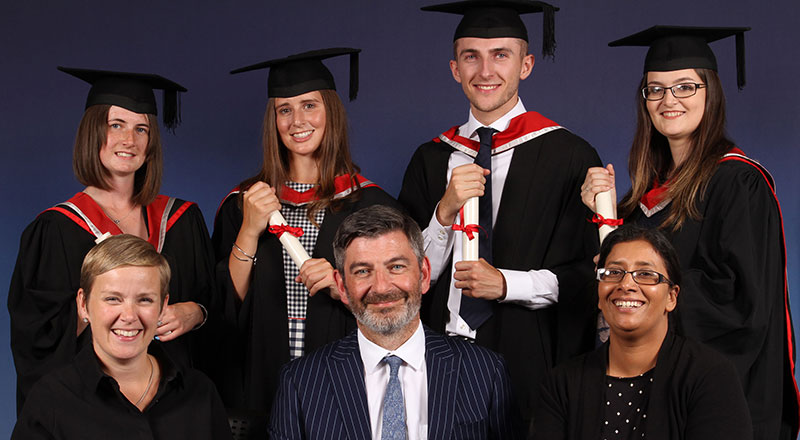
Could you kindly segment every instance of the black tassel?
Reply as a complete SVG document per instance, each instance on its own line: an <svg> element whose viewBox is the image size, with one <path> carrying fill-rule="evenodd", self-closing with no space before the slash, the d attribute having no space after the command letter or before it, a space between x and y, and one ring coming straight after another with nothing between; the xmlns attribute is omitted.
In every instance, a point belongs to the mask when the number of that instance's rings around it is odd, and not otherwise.
<svg viewBox="0 0 800 440"><path fill-rule="evenodd" d="M555 14L555 9L552 5L546 4L542 4L543 20L542 52L544 58L546 58L553 60L556 46L555 35L555 22L554 18Z"/></svg>
<svg viewBox="0 0 800 440"><path fill-rule="evenodd" d="M165 127L174 134L176 128L181 122L181 110L180 97L178 92L174 90L163 90L163 113L162 120Z"/></svg>
<svg viewBox="0 0 800 440"><path fill-rule="evenodd" d="M737 77L737 85L739 90L742 90L746 83L745 58L745 52L744 33L740 32L735 35L736 55Z"/></svg>
<svg viewBox="0 0 800 440"><path fill-rule="evenodd" d="M359 52L355 52L350 54L350 73L349 96L349 100L352 101L356 99L358 93L359 83Z"/></svg>

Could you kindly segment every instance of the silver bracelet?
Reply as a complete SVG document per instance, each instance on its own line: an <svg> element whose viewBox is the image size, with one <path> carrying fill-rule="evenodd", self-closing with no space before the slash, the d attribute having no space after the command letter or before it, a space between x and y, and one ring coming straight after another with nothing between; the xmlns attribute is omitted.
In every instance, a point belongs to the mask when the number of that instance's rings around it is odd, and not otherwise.
<svg viewBox="0 0 800 440"><path fill-rule="evenodd" d="M233 251L232 254L237 260L242 261L247 261L252 260L253 265L255 266L257 261L257 257L254 255L250 255L243 250L234 242L233 243L232 247L233 245L232 251L233 249L237 250L247 258L241 258L236 255Z"/></svg>
<svg viewBox="0 0 800 440"><path fill-rule="evenodd" d="M203 318L202 322L196 325L192 330L196 330L201 328L207 321L208 317L208 312L205 306L204 307L201 303L195 302L200 308L202 313L203 313Z"/></svg>

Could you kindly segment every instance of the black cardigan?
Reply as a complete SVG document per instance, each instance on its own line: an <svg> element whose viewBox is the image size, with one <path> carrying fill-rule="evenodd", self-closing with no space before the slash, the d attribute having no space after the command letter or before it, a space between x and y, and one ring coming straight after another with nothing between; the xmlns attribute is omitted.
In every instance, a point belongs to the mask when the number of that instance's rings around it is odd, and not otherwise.
<svg viewBox="0 0 800 440"><path fill-rule="evenodd" d="M669 331L659 351L650 392L646 430L646 439L727 439L752 439L753 431L748 409L738 377L732 364L716 351ZM534 438L551 440L564 439L600 439L604 400L604 392L608 347L607 343L599 349L581 356L554 369L542 386L541 397L534 414Z"/></svg>

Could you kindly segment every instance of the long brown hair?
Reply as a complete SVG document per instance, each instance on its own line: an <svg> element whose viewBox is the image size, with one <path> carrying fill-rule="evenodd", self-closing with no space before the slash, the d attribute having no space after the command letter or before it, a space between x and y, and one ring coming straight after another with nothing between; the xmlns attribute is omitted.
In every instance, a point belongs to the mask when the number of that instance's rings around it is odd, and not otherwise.
<svg viewBox="0 0 800 440"><path fill-rule="evenodd" d="M96 187L103 190L111 189L108 180L110 173L103 165L100 159L100 150L106 144L107 138L109 105L102 104L91 106L85 111L78 128L73 153L73 171L80 184ZM149 135L144 164L135 172L132 202L145 206L151 203L159 193L163 166L161 140L156 116L146 113L149 127Z"/></svg>
<svg viewBox="0 0 800 440"><path fill-rule="evenodd" d="M668 141L665 136L655 130L640 90L647 84L646 72L637 90L637 126L629 157L628 166L632 187L620 203L620 213L624 218L636 210L640 199L651 187L655 181L661 182L670 181L667 197L672 199L670 212L660 227L678 231L687 219L699 220L701 216L695 203L704 197L705 191L723 155L734 145L725 132L726 111L724 93L717 72L707 69L694 69L701 80L707 85L704 113L697 128L690 136L690 150L684 162L671 172L673 162Z"/></svg>
<svg viewBox="0 0 800 440"><path fill-rule="evenodd" d="M336 211L340 206L342 201L333 199L336 192L333 180L338 176L345 174L353 176L359 172L359 168L353 163L350 155L346 113L337 92L333 90L319 90L326 114L325 131L319 147L313 154L319 168L319 180L316 191L317 199L308 205L308 219L316 224L314 215L320 210L328 208ZM258 174L242 182L239 186L242 192L258 181L263 181L274 187L279 195L283 188L285 182L289 180L289 151L281 141L277 128L274 98L270 98L267 103L264 119L262 143L263 147L263 164ZM358 197L358 186L351 180L353 196Z"/></svg>

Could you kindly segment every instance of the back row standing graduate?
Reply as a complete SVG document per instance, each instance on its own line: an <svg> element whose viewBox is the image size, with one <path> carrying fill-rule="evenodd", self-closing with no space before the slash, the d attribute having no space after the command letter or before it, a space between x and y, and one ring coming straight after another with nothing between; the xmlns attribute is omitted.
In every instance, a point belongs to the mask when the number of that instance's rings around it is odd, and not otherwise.
<svg viewBox="0 0 800 440"><path fill-rule="evenodd" d="M764 167L744 154L725 134L725 100L715 56L707 43L736 35L739 88L744 85L744 32L750 28L711 28L655 26L614 42L610 46L649 46L644 65L644 76L636 90L638 96L637 127L628 163L632 187L620 203L619 212L625 221L665 230L676 249L683 269L682 303L675 315L678 333L704 343L726 355L736 366L751 413L755 439L796 439L798 431L798 396L794 376L794 340L786 281L786 254L781 213L772 178ZM589 169L582 190L583 202L593 209L597 192L614 190L614 167Z"/></svg>
<svg viewBox="0 0 800 440"><path fill-rule="evenodd" d="M162 176L162 151L154 89L164 89L164 124L172 130L179 121L177 93L187 90L178 84L156 75L58 67L62 71L92 84L75 140L73 167L76 177L86 188L68 200L44 211L23 231L18 257L9 289L8 306L11 319L11 346L17 373L17 408L19 412L29 389L41 376L69 362L81 346L91 340L86 323L79 321L75 298L78 290L81 265L85 255L104 234L116 235L126 233L145 239L168 260L173 275L169 286L170 302L166 307L156 334L174 360L182 365L191 366L193 338L182 335L203 325L207 316L206 306L211 306L213 287L212 250L207 229L197 204L158 194ZM146 335L140 331L137 337L142 338ZM111 338L119 336L112 331Z"/></svg>
<svg viewBox="0 0 800 440"><path fill-rule="evenodd" d="M545 3L522 0L473 0L422 8L426 10L464 14L454 36L454 60L450 61L451 71L470 103L470 111L465 124L453 127L416 150L407 169L399 199L424 229L426 253L431 262L434 285L423 304L423 321L438 331L469 340L503 354L507 362L510 375L525 420L530 423L540 381L558 359L565 359L592 348L593 337L592 314L596 307L592 292L592 256L597 253L598 239L578 194L586 169L600 164L598 154L586 141L538 113L527 111L518 95L519 83L531 74L535 59L528 51L528 34L519 14L544 12L544 54L552 54L555 7ZM462 261L462 236L454 231L469 229L480 239L480 261ZM465 224L459 212L467 199L480 195L480 226Z"/></svg>
<svg viewBox="0 0 800 440"><path fill-rule="evenodd" d="M350 55L350 98L354 98L357 92L358 56L360 49L337 48L311 51L242 68L231 72L236 73L269 67L268 96L263 133L263 164L258 174L245 180L223 200L216 217L213 237L219 280L226 297L226 318L229 325L227 366L219 389L227 406L257 412L264 430L282 365L329 342L339 339L356 328L354 318L341 302L333 278L332 239L339 225L347 215L361 208L375 204L397 206L397 202L377 186L360 175L350 156L345 109L336 91L333 76L321 60L340 55ZM299 270L279 241L279 234L294 234L312 257ZM289 225L268 228L268 219L279 209Z"/></svg>

